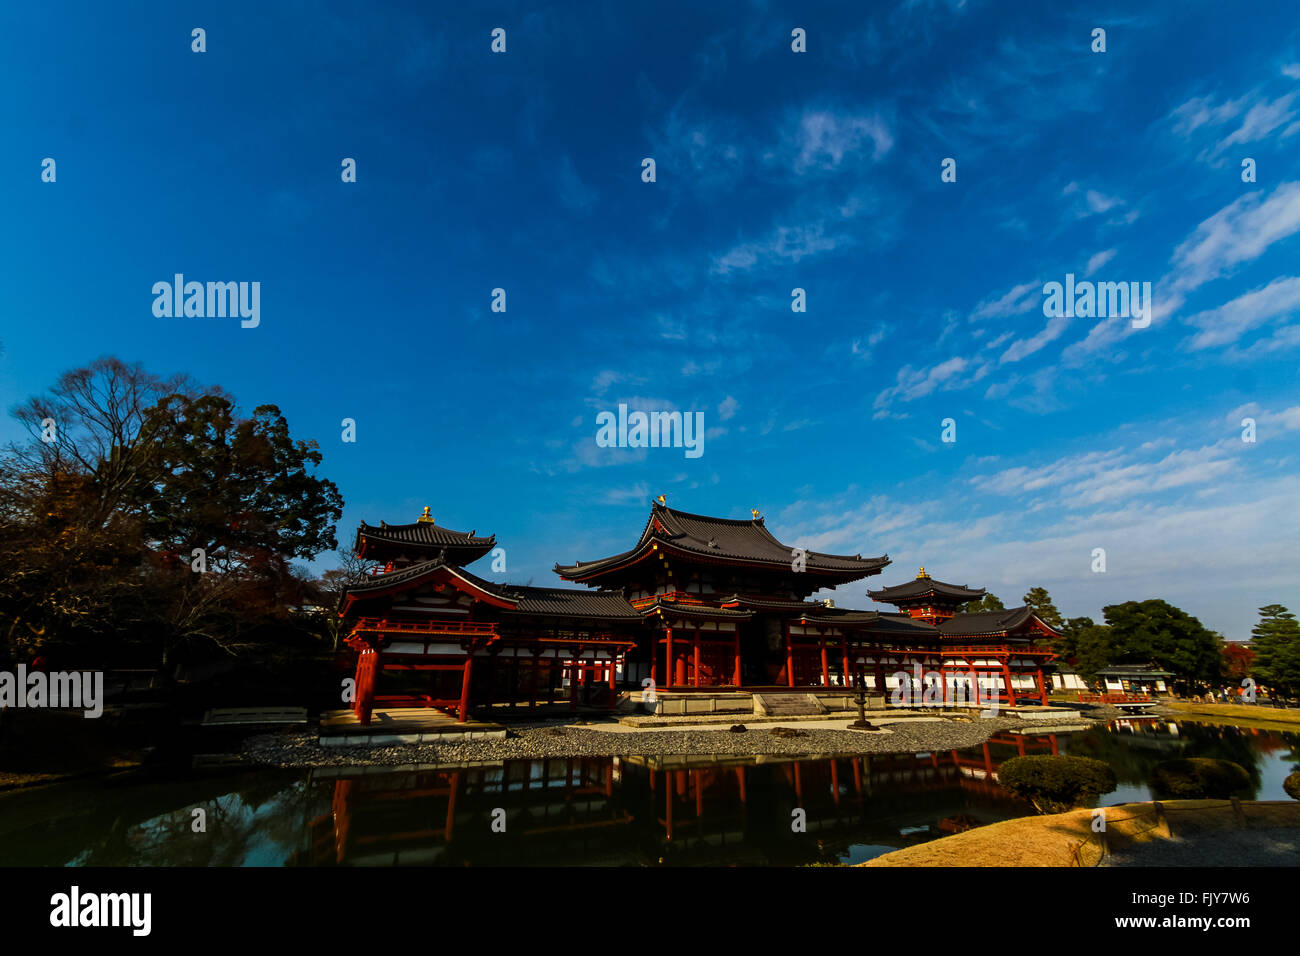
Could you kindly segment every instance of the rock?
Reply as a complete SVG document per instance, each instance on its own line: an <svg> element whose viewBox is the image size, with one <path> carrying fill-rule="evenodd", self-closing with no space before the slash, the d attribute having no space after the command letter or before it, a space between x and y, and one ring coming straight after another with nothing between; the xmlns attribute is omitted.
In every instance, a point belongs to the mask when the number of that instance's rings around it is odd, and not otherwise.
<svg viewBox="0 0 1300 956"><path fill-rule="evenodd" d="M769 732L772 736L782 738L796 738L809 736L807 732L796 728L774 727Z"/></svg>
<svg viewBox="0 0 1300 956"><path fill-rule="evenodd" d="M747 732L747 728L742 724L738 724L730 726L730 733L743 733Z"/></svg>

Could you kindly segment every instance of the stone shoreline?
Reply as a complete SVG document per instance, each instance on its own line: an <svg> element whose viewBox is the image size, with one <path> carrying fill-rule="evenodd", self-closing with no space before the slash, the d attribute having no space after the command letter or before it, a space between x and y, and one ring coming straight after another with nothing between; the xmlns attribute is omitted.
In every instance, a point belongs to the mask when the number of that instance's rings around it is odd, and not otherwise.
<svg viewBox="0 0 1300 956"><path fill-rule="evenodd" d="M1097 723L1094 717L1072 714L1059 720L1025 720L1017 718L899 720L885 725L881 731L865 733L846 729L793 729L777 724L761 724L738 733L713 725L688 729L619 733L589 729L562 721L511 729L506 738L434 744L375 747L320 746L314 731L296 731L250 736L243 744L243 755L256 763L280 767L395 766L453 764L521 759L555 759L617 756L820 757L907 753L961 749L980 745L994 733L1011 730L1033 733ZM828 722L843 728L849 720Z"/></svg>

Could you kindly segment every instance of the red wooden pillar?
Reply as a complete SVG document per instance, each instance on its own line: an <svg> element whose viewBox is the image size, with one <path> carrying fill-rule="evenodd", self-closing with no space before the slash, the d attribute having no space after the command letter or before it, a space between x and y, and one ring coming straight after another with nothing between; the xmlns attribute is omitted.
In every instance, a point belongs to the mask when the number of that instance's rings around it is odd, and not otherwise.
<svg viewBox="0 0 1300 956"><path fill-rule="evenodd" d="M843 682L845 687L851 686L851 679L849 654L847 636L842 637L843 675Z"/></svg>
<svg viewBox="0 0 1300 956"><path fill-rule="evenodd" d="M746 777L745 772L746 768L743 764L735 768L738 780L739 792L740 799L742 803L747 803L747 796Z"/></svg>
<svg viewBox="0 0 1300 956"><path fill-rule="evenodd" d="M656 633L651 642L651 666L650 675L651 685L654 689L658 687L658 658L660 651L661 642Z"/></svg>
<svg viewBox="0 0 1300 956"><path fill-rule="evenodd" d="M1008 701L1008 706L1014 708L1016 705L1015 693L1012 681L1012 674L1008 662L1002 660L1001 669L1006 686Z"/></svg>
<svg viewBox="0 0 1300 956"><path fill-rule="evenodd" d="M686 655L679 652L675 660L674 681L674 685L681 687L688 686L686 675Z"/></svg>
<svg viewBox="0 0 1300 956"><path fill-rule="evenodd" d="M580 675L582 670L580 658L570 661L570 699L569 708L571 712L575 712L577 707Z"/></svg>
<svg viewBox="0 0 1300 956"><path fill-rule="evenodd" d="M376 665L380 654L372 649L368 649L359 654L354 688L355 696L352 708L361 724L370 724L374 695Z"/></svg>
<svg viewBox="0 0 1300 956"><path fill-rule="evenodd" d="M692 685L697 688L700 686L700 669L701 657L700 642L701 638L699 626L694 629L694 640L692 674Z"/></svg>
<svg viewBox="0 0 1300 956"><path fill-rule="evenodd" d="M444 842L449 843L452 839L454 828L454 818L456 799L460 781L461 771L452 771L449 791L448 806L445 820L444 835Z"/></svg>
<svg viewBox="0 0 1300 956"><path fill-rule="evenodd" d="M819 639L821 668L824 687L829 686L829 675L828 660L825 635L820 635Z"/></svg>
<svg viewBox="0 0 1300 956"><path fill-rule="evenodd" d="M740 641L739 629L735 629L733 636L733 683L736 687L740 687L742 683Z"/></svg>
<svg viewBox="0 0 1300 956"><path fill-rule="evenodd" d="M1036 682L1040 691L1040 698L1043 706L1048 706L1048 696L1043 673L1040 665L1036 670Z"/></svg>
<svg viewBox="0 0 1300 956"><path fill-rule="evenodd" d="M1058 740L1055 734L1049 735L1050 749L1052 755L1058 755L1059 751Z"/></svg>
<svg viewBox="0 0 1300 956"><path fill-rule="evenodd" d="M473 652L471 648L464 664L463 671L461 696L459 703L458 722L467 722L470 700L470 694L472 670Z"/></svg>
<svg viewBox="0 0 1300 956"><path fill-rule="evenodd" d="M783 622L783 626L786 648L786 669L788 686L793 687L794 685L792 639L788 622Z"/></svg>
<svg viewBox="0 0 1300 956"><path fill-rule="evenodd" d="M673 631L671 626L666 628L666 639L665 680L667 686L672 686L676 679L675 663L673 641Z"/></svg>
<svg viewBox="0 0 1300 956"><path fill-rule="evenodd" d="M831 785L833 800L837 806L840 802L840 790L838 768L838 761L833 759L830 761L831 777Z"/></svg>
<svg viewBox="0 0 1300 956"><path fill-rule="evenodd" d="M615 652L611 648L608 664L608 679L609 705L610 709L614 709L617 703L617 699L615 683L615 671L616 659L614 656Z"/></svg>
<svg viewBox="0 0 1300 956"><path fill-rule="evenodd" d="M670 843L673 838L673 811L674 797L673 788L670 780L665 780L665 815L666 835L665 842ZM666 775L671 777L672 773L670 770Z"/></svg>

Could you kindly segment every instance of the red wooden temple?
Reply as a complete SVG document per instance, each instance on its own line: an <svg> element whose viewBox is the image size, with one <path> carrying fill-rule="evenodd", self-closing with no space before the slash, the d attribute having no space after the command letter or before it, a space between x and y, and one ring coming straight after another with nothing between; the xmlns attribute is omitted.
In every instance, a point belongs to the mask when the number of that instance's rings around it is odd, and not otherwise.
<svg viewBox="0 0 1300 956"><path fill-rule="evenodd" d="M474 708L499 704L615 707L619 684L650 678L659 692L684 692L802 688L849 693L858 676L877 694L898 688L898 672L925 674L945 697L992 699L1013 707L1020 696L1047 702L1042 666L1054 656L1037 642L1057 635L1027 607L965 614L958 609L986 592L933 580L923 569L914 581L869 592L874 599L901 609L897 612L851 610L809 598L818 591L878 574L891 563L887 556L835 555L789 547L772 535L757 511L748 519L717 518L672 510L660 498L633 548L609 557L554 568L560 578L596 589L524 587L488 581L464 569L493 550L496 540L441 528L427 514L411 525L360 525L356 552L383 569L345 592L340 606L349 646L358 652L354 711L367 724L374 706L432 706L466 719Z"/></svg>

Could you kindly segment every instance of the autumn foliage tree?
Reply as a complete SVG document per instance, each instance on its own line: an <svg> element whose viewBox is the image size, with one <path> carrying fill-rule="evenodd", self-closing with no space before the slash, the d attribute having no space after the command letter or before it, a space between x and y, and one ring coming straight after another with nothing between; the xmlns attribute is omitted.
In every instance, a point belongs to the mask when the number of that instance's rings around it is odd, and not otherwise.
<svg viewBox="0 0 1300 956"><path fill-rule="evenodd" d="M299 598L303 581L291 562L337 546L333 529L343 505L335 485L312 474L322 458L314 442L294 441L278 408L266 404L245 417L220 389L202 389L182 378L162 379L111 357L63 375L48 395L31 400L13 412L31 433L31 441L9 447L0 463L0 633L19 654L58 646L101 654L128 644L145 645L166 664L181 647L205 645L233 652L250 645Z"/></svg>
<svg viewBox="0 0 1300 956"><path fill-rule="evenodd" d="M1222 651L1224 676L1235 684L1239 684L1245 678L1250 675L1256 655L1252 649L1244 644L1237 642L1225 642Z"/></svg>

